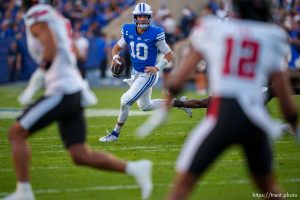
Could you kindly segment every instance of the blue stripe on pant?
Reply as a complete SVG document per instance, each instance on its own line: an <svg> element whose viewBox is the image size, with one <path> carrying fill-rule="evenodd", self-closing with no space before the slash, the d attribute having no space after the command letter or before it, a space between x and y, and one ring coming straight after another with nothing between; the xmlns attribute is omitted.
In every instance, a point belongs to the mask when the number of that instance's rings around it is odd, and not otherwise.
<svg viewBox="0 0 300 200"><path fill-rule="evenodd" d="M151 77L149 79L140 91L129 101L128 101L127 105L131 105L130 106L138 99L152 86L155 81L156 77L156 75L151 75Z"/></svg>

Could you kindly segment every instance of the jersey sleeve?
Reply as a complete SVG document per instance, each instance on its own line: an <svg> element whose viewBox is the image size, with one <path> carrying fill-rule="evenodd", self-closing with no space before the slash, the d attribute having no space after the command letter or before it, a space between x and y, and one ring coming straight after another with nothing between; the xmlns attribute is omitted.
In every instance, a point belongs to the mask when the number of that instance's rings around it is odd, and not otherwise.
<svg viewBox="0 0 300 200"><path fill-rule="evenodd" d="M170 52L171 52L171 50L169 46L168 45L165 40L161 40L159 41L155 44L156 46L163 55L164 53L164 55Z"/></svg>
<svg viewBox="0 0 300 200"><path fill-rule="evenodd" d="M196 51L200 53L203 53L205 49L208 44L209 40L207 40L207 39L209 35L209 31L208 30L209 28L206 22L203 20L200 21L198 20L196 25L192 31L191 36L190 34L189 40L191 44Z"/></svg>
<svg viewBox="0 0 300 200"><path fill-rule="evenodd" d="M53 20L51 16L52 15L52 11L50 6L42 5L38 5L36 6L35 6L27 12L26 17L26 25L29 27L34 24L37 23L46 22L50 22L48 21Z"/></svg>
<svg viewBox="0 0 300 200"><path fill-rule="evenodd" d="M165 40L165 34L162 28L158 27L156 33L156 40L159 41Z"/></svg>
<svg viewBox="0 0 300 200"><path fill-rule="evenodd" d="M271 71L281 71L285 70L287 60L287 56L289 52L289 48L288 37L285 31L280 28L281 29L277 29L277 31L273 38L269 38L271 43L271 49L274 49L274 51L270 52L273 55L269 55L271 59L270 60L269 58L270 62ZM275 32L274 30L273 34Z"/></svg>
<svg viewBox="0 0 300 200"><path fill-rule="evenodd" d="M129 34L128 34L130 26L129 28L128 24L124 24L126 25L123 25L121 32L122 36L127 44L128 41L128 38Z"/></svg>
<svg viewBox="0 0 300 200"><path fill-rule="evenodd" d="M122 48L124 48L126 46L126 42L124 38L125 37L121 37L121 39L116 43Z"/></svg>
<svg viewBox="0 0 300 200"><path fill-rule="evenodd" d="M125 30L124 32L125 26L124 24L121 30L121 34L123 38L124 36L124 34Z"/></svg>

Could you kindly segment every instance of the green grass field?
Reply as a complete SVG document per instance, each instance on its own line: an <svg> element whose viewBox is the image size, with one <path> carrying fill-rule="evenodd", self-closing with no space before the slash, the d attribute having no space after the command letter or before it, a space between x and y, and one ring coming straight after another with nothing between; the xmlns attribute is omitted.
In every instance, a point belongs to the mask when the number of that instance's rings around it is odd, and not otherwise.
<svg viewBox="0 0 300 200"><path fill-rule="evenodd" d="M31 181L37 200L86 200L90 199L113 200L140 200L140 192L133 179L122 174L112 173L81 167L73 165L61 142L55 124L33 135L29 140L32 152ZM136 138L134 131L148 116L130 116L118 142L104 144L98 142L98 137L106 134L105 129L111 130L116 122L117 116L103 117L88 117L88 142L92 149L107 151L121 158L128 160L135 160L144 158L152 160L154 164L153 178L154 182L154 189L151 200L160 200L165 198L175 174L174 163L185 139L192 127L204 117L205 109L194 109L192 118L188 118L184 112L173 108L171 116L167 123L158 129L150 136L142 140ZM259 193L250 180L241 150L238 146L234 146L225 152L203 177L194 191L190 199L217 199L226 200L259 199L253 196L254 193ZM279 140L274 142L274 154L275 160L274 165L279 181L287 193L298 196L290 199L300 199L300 146L291 135L286 135ZM7 138L7 131L15 119L1 116L0 121L0 198L15 190L15 177L12 163L10 147ZM99 109L119 109L119 99L125 89L106 88L106 89L94 89L99 99L99 104L92 108ZM23 88L15 86L0 86L0 112L9 108L20 108L16 100L17 96ZM267 106L274 117L281 118L275 99ZM187 92L186 96L200 98L194 92ZM161 96L161 92L155 89L153 97L157 98ZM300 97L297 97L297 103L300 108ZM137 110L136 105L131 110Z"/></svg>

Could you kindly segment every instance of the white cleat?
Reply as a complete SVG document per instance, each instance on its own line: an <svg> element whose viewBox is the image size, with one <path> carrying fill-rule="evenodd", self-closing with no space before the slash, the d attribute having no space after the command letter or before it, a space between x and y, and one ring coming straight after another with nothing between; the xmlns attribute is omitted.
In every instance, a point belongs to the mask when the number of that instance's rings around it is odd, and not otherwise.
<svg viewBox="0 0 300 200"><path fill-rule="evenodd" d="M152 179L152 162L149 160L139 160L141 161L129 162L126 170L128 174L134 177L136 179L135 180L141 189L142 200L146 200L149 199L150 196L153 188Z"/></svg>
<svg viewBox="0 0 300 200"><path fill-rule="evenodd" d="M184 110L191 119L192 116L192 110L193 109L189 108L180 107L180 109ZM182 96L182 98L181 96L179 100L183 102L187 101L188 98L186 96Z"/></svg>
<svg viewBox="0 0 300 200"><path fill-rule="evenodd" d="M35 200L35 198L32 192L16 192L14 193L13 193L3 198L2 200Z"/></svg>
<svg viewBox="0 0 300 200"><path fill-rule="evenodd" d="M109 134L105 136L104 136L100 138L99 137L99 142L110 142L117 141L119 136L119 133L118 133L114 131L113 130L110 134L107 130L105 131Z"/></svg>

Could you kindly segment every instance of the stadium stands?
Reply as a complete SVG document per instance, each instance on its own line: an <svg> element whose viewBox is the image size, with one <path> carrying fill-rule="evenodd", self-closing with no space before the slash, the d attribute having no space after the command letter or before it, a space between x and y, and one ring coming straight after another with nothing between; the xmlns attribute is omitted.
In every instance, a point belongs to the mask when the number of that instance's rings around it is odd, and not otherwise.
<svg viewBox="0 0 300 200"><path fill-rule="evenodd" d="M88 54L85 67L88 69L96 69L101 71L101 78L105 77L106 64L110 59L110 50L113 45L120 36L120 28L114 27L120 27L125 23L131 22L131 17L132 5L140 1L132 0L115 0L111 1L97 0L92 1L82 0L58 0L57 7L61 12L65 16L71 20L74 32L79 32L89 40L89 44ZM176 67L176 60L182 56L182 51L186 51L186 46L185 42L178 42L187 37L197 17L201 14L203 10L210 10L211 14L224 15L224 10L217 0L206 0L198 1L194 0L188 1L188 5L185 1L179 1L174 5L167 0L162 3L158 0L153 0L148 2L153 8L155 12L153 23L164 28L166 33L167 41L174 48L176 56L175 65ZM7 59L10 43L14 41L17 43L17 49L22 55L22 62L19 80L27 80L35 68L35 65L31 59L25 47L26 36L24 27L23 16L24 12L21 8L21 1L10 0L6 1L0 1L0 60L2 64L0 68L0 83L5 83L9 81L9 68ZM278 23L282 24L290 35L291 51L291 55L289 67L294 70L300 67L300 62L299 58L300 46L299 32L300 28L300 1L295 0L289 1L276 0L274 3L274 20ZM129 70L127 70L125 75L129 75Z"/></svg>

